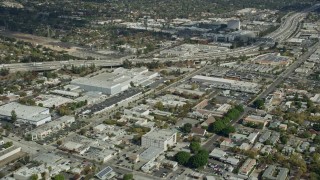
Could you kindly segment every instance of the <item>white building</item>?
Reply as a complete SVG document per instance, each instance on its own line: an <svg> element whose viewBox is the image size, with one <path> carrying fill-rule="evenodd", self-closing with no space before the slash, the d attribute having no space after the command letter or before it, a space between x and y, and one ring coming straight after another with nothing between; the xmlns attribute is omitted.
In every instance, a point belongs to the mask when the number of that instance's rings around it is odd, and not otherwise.
<svg viewBox="0 0 320 180"><path fill-rule="evenodd" d="M74 121L75 123L75 117L71 116L64 116L54 121L52 121L48 123L38 127L30 132L31 136L32 136L32 140L35 140L42 139L53 132L59 131L60 130L66 127L66 126L70 126Z"/></svg>
<svg viewBox="0 0 320 180"><path fill-rule="evenodd" d="M28 180L30 179L32 175L37 175L39 180L40 178L41 180L41 173L46 172L48 173L49 172L47 168L42 163L42 165L30 168L29 168L26 166L23 167L14 172L13 175L16 180Z"/></svg>
<svg viewBox="0 0 320 180"><path fill-rule="evenodd" d="M141 104L141 105L134 107L130 109L125 109L124 111L124 115L130 116L134 116L141 117L149 115L150 111L149 108L151 108L147 105Z"/></svg>
<svg viewBox="0 0 320 180"><path fill-rule="evenodd" d="M158 72L149 72L147 68L139 68L131 69L117 68L111 73L103 73L93 77L84 77L76 79L71 82L72 85L74 85L78 86L86 91L97 91L101 92L105 94L112 95L119 93L128 89L132 84L132 82L135 86L141 84L154 78L158 76Z"/></svg>
<svg viewBox="0 0 320 180"><path fill-rule="evenodd" d="M15 154L20 152L21 151L21 147L19 147L11 146L11 147L4 149L0 151L0 161L1 161Z"/></svg>
<svg viewBox="0 0 320 180"><path fill-rule="evenodd" d="M168 148L168 146L173 146L176 142L176 132L171 131L167 130L153 130L142 136L141 145L143 147L156 147L164 150L165 152Z"/></svg>
<svg viewBox="0 0 320 180"><path fill-rule="evenodd" d="M46 108L35 106L29 106L20 104L15 102L11 102L0 107L0 118L11 118L11 114L14 110L17 116L17 121L32 124L36 126L38 126L50 121L51 121L51 116L48 108Z"/></svg>
<svg viewBox="0 0 320 180"><path fill-rule="evenodd" d="M192 76L192 81L196 82L207 83L211 84L211 86L218 88L224 89L228 89L233 90L246 92L250 93L254 93L258 92L260 88L259 84L255 83L247 82L243 81L233 80L221 78L210 77L206 76L197 75L193 77Z"/></svg>
<svg viewBox="0 0 320 180"><path fill-rule="evenodd" d="M45 107L49 108L54 107L58 107L64 104L74 102L72 99L67 98L55 95L40 95L35 99L37 99L36 103L37 105L42 104L44 108Z"/></svg>

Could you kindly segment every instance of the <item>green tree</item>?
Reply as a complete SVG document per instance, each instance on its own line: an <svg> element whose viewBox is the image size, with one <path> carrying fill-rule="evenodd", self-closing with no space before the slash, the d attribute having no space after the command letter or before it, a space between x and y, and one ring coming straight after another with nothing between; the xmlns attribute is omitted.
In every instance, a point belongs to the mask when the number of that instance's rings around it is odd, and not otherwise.
<svg viewBox="0 0 320 180"><path fill-rule="evenodd" d="M210 124L208 128L208 130L209 132L218 133L222 131L225 127L225 124L220 120L219 120L215 121L216 122Z"/></svg>
<svg viewBox="0 0 320 180"><path fill-rule="evenodd" d="M13 142L9 141L7 142L4 144L3 143L3 148L5 148L5 149L10 147L13 146Z"/></svg>
<svg viewBox="0 0 320 180"><path fill-rule="evenodd" d="M192 141L194 142L191 142L189 147L191 152L193 153L197 153L201 148L201 144L198 142Z"/></svg>
<svg viewBox="0 0 320 180"><path fill-rule="evenodd" d="M0 71L0 76L7 76L9 74L10 70L6 68L1 68Z"/></svg>
<svg viewBox="0 0 320 180"><path fill-rule="evenodd" d="M164 108L164 106L162 102L160 101L158 101L154 106L155 108L159 110L163 110Z"/></svg>
<svg viewBox="0 0 320 180"><path fill-rule="evenodd" d="M17 120L17 115L14 109L13 111L12 109L11 114L11 121L14 122Z"/></svg>
<svg viewBox="0 0 320 180"><path fill-rule="evenodd" d="M264 100L262 99L258 99L253 102L253 106L258 109L263 109L264 107Z"/></svg>
<svg viewBox="0 0 320 180"><path fill-rule="evenodd" d="M199 152L199 153L191 157L189 161L189 166L192 168L197 168L205 166L208 162L209 155L207 151L203 150L202 150L200 151Z"/></svg>
<svg viewBox="0 0 320 180"><path fill-rule="evenodd" d="M38 180L38 175L36 174L32 174L30 178L30 180Z"/></svg>
<svg viewBox="0 0 320 180"><path fill-rule="evenodd" d="M280 142L283 144L286 144L288 140L288 136L285 134L281 134L280 138Z"/></svg>
<svg viewBox="0 0 320 180"><path fill-rule="evenodd" d="M313 140L314 143L318 145L320 144L320 135L316 135L314 139Z"/></svg>
<svg viewBox="0 0 320 180"><path fill-rule="evenodd" d="M133 180L133 174L129 173L130 174L125 174L123 178L123 180Z"/></svg>
<svg viewBox="0 0 320 180"><path fill-rule="evenodd" d="M227 125L220 133L222 135L227 137L230 133L234 133L235 132L235 128L231 125Z"/></svg>
<svg viewBox="0 0 320 180"><path fill-rule="evenodd" d="M191 156L190 153L183 151L178 152L175 156L175 160L181 165L187 165L188 162Z"/></svg>
<svg viewBox="0 0 320 180"><path fill-rule="evenodd" d="M133 66L132 62L128 60L124 60L123 63L123 67L129 69L133 67Z"/></svg>
<svg viewBox="0 0 320 180"><path fill-rule="evenodd" d="M192 128L192 124L188 123L185 124L181 127L181 131L185 133L190 133Z"/></svg>
<svg viewBox="0 0 320 180"><path fill-rule="evenodd" d="M59 174L56 175L52 178L55 180L65 180L65 177L63 175Z"/></svg>

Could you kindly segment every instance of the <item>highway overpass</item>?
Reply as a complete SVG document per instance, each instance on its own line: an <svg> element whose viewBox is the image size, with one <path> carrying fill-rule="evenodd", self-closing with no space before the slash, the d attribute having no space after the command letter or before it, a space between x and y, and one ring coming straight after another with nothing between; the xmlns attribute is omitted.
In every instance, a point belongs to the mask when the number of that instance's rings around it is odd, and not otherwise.
<svg viewBox="0 0 320 180"><path fill-rule="evenodd" d="M172 61L174 62L179 61L192 60L201 61L203 60L208 61L212 61L221 60L221 63L225 63L228 56L229 57L238 57L242 55L249 56L258 55L259 48L262 43L261 42L250 46L233 49L227 51L207 53L190 57L161 58L143 58L141 59L130 56L118 59L106 60L83 60L61 61L56 61L33 63L24 63L6 64L0 65L0 69L2 67L9 68L11 72L18 71L37 71L52 70L59 69L65 66L72 66L70 65L79 66L87 66L93 64L98 67L116 67L121 66L124 60L127 59L134 63L143 62L148 63L146 62L161 61L159 62ZM306 16L309 12L314 10L318 8L319 4L311 7L300 12L295 13L287 16L279 28L275 31L264 37L269 38L275 41L280 42L284 41L291 37L299 26L299 24Z"/></svg>

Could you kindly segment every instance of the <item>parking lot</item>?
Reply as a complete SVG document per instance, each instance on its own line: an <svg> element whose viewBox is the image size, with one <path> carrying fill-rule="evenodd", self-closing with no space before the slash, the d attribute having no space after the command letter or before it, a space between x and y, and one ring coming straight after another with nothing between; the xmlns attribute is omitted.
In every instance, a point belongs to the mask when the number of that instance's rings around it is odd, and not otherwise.
<svg viewBox="0 0 320 180"><path fill-rule="evenodd" d="M101 111L109 107L111 107L119 103L120 102L125 100L142 92L140 89L131 89L129 90L128 90L113 96L100 103L96 104L93 105L93 106L85 108L84 110L79 113L81 114L93 114L97 112Z"/></svg>

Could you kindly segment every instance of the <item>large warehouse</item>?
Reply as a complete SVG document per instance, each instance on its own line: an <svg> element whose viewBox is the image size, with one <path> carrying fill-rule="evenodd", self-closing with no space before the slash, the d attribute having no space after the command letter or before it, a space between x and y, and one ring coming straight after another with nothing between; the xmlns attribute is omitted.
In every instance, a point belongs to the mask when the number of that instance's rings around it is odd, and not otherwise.
<svg viewBox="0 0 320 180"><path fill-rule="evenodd" d="M79 78L72 81L71 84L74 85L79 86L86 91L98 91L104 93L104 94L113 95L126 90L130 87L130 82L134 83L134 85L139 85L150 80L150 79L154 78L158 76L158 72L149 72L147 68L137 68L131 69L117 68L111 73L103 73L96 76Z"/></svg>
<svg viewBox="0 0 320 180"><path fill-rule="evenodd" d="M48 108L45 108L37 106L29 106L20 104L16 102L13 102L0 106L0 117L3 118L11 118L11 114L13 110L16 113L17 117L17 121L23 122L31 124L38 126L50 121L51 121L51 116Z"/></svg>
<svg viewBox="0 0 320 180"><path fill-rule="evenodd" d="M221 78L210 77L206 76L197 75L193 77L192 76L192 81L197 82L206 83L210 84L214 87L224 89L228 89L232 90L245 92L252 93L256 93L259 91L260 87L260 85L256 83L254 83L243 81L233 80Z"/></svg>

